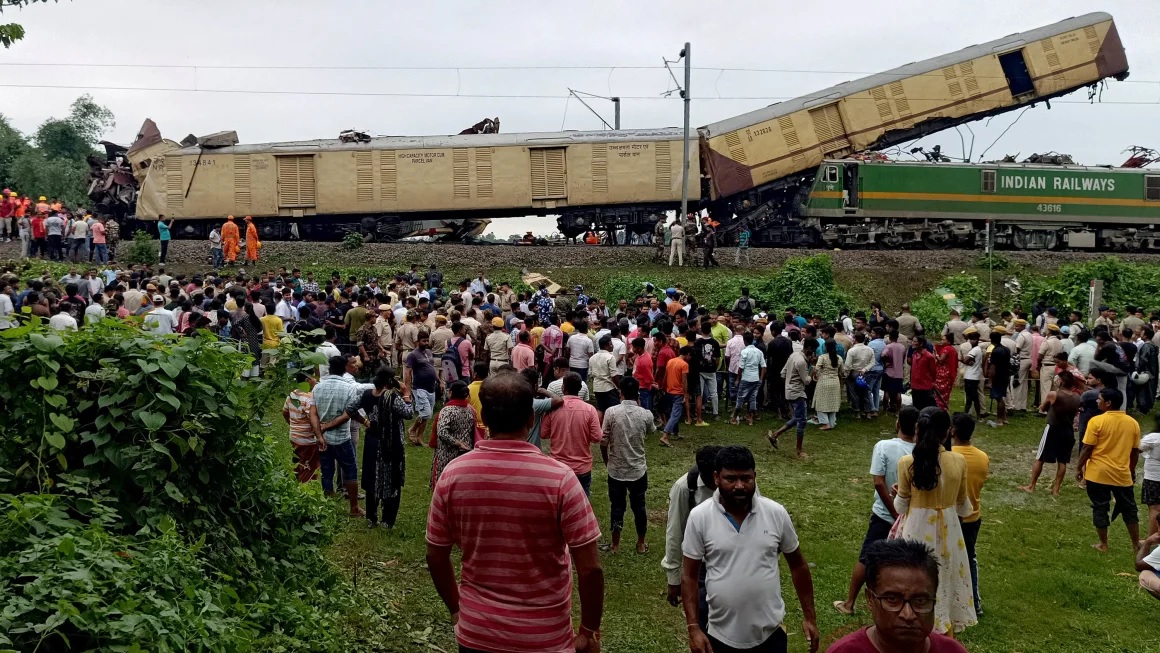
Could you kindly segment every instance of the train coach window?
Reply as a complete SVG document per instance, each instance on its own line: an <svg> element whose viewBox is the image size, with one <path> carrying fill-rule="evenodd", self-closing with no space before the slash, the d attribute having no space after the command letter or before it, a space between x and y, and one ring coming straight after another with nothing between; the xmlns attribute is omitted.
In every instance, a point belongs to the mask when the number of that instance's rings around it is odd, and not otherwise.
<svg viewBox="0 0 1160 653"><path fill-rule="evenodd" d="M996 193L996 170L983 170L981 173L981 192L986 193Z"/></svg>
<svg viewBox="0 0 1160 653"><path fill-rule="evenodd" d="M837 183L839 180L838 170L836 166L825 166L823 173L823 177L822 181L826 183Z"/></svg>
<svg viewBox="0 0 1160 653"><path fill-rule="evenodd" d="M1160 201L1160 176L1146 176L1145 181L1145 199L1151 201Z"/></svg>

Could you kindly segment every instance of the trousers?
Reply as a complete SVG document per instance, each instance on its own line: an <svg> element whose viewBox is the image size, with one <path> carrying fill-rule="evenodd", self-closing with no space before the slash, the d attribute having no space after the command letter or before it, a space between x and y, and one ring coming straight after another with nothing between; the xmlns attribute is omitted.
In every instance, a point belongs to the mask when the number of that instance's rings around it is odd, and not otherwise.
<svg viewBox="0 0 1160 653"><path fill-rule="evenodd" d="M676 257L679 266L684 266L684 259L685 247L683 238L673 238L670 247L669 261L668 263L671 268Z"/></svg>
<svg viewBox="0 0 1160 653"><path fill-rule="evenodd" d="M740 649L729 646L721 642L712 636L708 636L713 653L785 653L788 649L788 644L787 635L783 627L778 627L770 637L764 642L755 647L744 649Z"/></svg>
<svg viewBox="0 0 1160 653"><path fill-rule="evenodd" d="M647 473L640 478L633 481L621 481L611 477L607 479L611 509L611 531L617 534L623 530L627 496L627 505L631 506L636 531L638 538L643 538L647 530L647 516L645 499L648 483Z"/></svg>

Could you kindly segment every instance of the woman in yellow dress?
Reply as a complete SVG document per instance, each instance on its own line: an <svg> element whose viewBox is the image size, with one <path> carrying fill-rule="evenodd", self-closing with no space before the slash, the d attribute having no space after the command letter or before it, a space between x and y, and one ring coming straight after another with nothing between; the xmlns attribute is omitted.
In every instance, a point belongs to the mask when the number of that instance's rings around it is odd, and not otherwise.
<svg viewBox="0 0 1160 653"><path fill-rule="evenodd" d="M959 519L972 513L973 509L967 493L965 460L961 454L946 450L944 446L950 427L950 417L946 411L935 407L927 407L921 411L916 430L916 443L912 454L904 456L898 462L898 485L894 505L900 516L891 531L890 539L904 538L921 542L930 547L939 562L939 580L935 610L935 632L956 633L977 623L973 600L973 590L968 557Z"/></svg>

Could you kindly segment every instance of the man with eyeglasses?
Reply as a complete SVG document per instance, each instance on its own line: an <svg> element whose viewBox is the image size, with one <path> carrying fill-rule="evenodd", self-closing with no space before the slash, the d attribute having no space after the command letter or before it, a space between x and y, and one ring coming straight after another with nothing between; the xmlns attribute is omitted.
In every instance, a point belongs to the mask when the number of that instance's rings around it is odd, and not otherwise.
<svg viewBox="0 0 1160 653"><path fill-rule="evenodd" d="M924 543L903 539L874 542L866 551L866 596L874 624L843 637L828 648L826 653L967 653L964 646L948 636L933 632L939 567L932 551Z"/></svg>

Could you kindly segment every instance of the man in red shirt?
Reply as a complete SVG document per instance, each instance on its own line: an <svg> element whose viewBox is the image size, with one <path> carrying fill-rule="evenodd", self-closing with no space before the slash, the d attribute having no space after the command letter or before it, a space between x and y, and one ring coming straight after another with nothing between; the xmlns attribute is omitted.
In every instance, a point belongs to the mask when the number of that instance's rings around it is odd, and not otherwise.
<svg viewBox="0 0 1160 653"><path fill-rule="evenodd" d="M966 648L952 638L933 632L935 598L937 594L939 565L931 550L924 544L915 540L897 539L874 542L866 550L866 594L874 625L847 635L830 646L826 653L966 653Z"/></svg>
<svg viewBox="0 0 1160 653"><path fill-rule="evenodd" d="M45 222L45 215L38 213L31 220L31 232L32 239L30 251L30 257L35 257L39 254L42 258L48 255L46 236L47 238L47 232Z"/></svg>
<svg viewBox="0 0 1160 653"><path fill-rule="evenodd" d="M581 399L579 395L583 382L577 373L569 372L562 377L563 406L543 417L541 433L542 440L550 440L550 456L568 466L575 474L586 496L590 496L592 461L591 443L600 443L603 438L599 415L595 407Z"/></svg>
<svg viewBox="0 0 1160 653"><path fill-rule="evenodd" d="M926 407L937 405L934 395L934 384L936 373L937 361L934 355L928 350L924 335L921 331L916 333L911 342L912 348L910 363L911 367L911 378L910 382L912 402L915 408L920 410Z"/></svg>
<svg viewBox="0 0 1160 653"><path fill-rule="evenodd" d="M645 351L646 342L644 338L638 337L633 339L631 343L634 360L632 376L639 384L639 406L651 411L653 407L652 398L652 391L655 384L654 365L652 359Z"/></svg>
<svg viewBox="0 0 1160 653"><path fill-rule="evenodd" d="M15 193L5 188L0 195L0 237L5 242L11 241L11 235L15 232L11 228L17 204Z"/></svg>
<svg viewBox="0 0 1160 653"><path fill-rule="evenodd" d="M499 374L486 379L480 391L484 420L491 438L477 443L474 449L448 464L435 488L427 522L427 562L436 590L450 611L461 653L558 653L564 651L599 653L604 580L598 552L599 525L574 473L566 465L542 455L539 449L525 440L535 417L532 406L534 390L521 374ZM572 566L576 567L581 605L580 631L573 635L571 618ZM451 546L459 546L462 553L461 580L457 585L451 554Z"/></svg>

